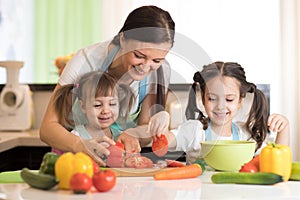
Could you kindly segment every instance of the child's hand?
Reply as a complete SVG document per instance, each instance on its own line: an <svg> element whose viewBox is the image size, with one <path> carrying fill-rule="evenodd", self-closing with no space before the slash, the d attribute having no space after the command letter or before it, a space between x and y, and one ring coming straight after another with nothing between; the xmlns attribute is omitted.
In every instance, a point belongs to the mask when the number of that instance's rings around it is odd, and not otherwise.
<svg viewBox="0 0 300 200"><path fill-rule="evenodd" d="M86 140L86 139L81 138L81 141L85 149L85 151L84 152L91 156L96 162L102 166L105 166L106 164L101 158L103 155L108 156L110 153L108 149L107 148L111 145L115 145L115 143L113 140L106 136L101 136L101 137L93 139Z"/></svg>
<svg viewBox="0 0 300 200"><path fill-rule="evenodd" d="M161 134L166 134L168 131L170 119L169 113L165 111L161 111L152 116L149 123L147 131L151 136L155 136L156 134L159 138Z"/></svg>
<svg viewBox="0 0 300 200"><path fill-rule="evenodd" d="M268 122L269 130L273 132L279 132L283 131L288 124L289 123L287 118L285 116L278 114L271 114L268 119Z"/></svg>

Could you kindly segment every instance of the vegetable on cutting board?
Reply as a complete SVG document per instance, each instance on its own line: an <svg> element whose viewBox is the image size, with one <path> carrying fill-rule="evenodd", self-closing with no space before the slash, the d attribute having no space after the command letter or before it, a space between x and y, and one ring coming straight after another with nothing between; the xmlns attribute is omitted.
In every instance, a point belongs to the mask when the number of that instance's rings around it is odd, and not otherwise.
<svg viewBox="0 0 300 200"><path fill-rule="evenodd" d="M272 185L281 182L285 181L284 180L282 176L274 173L268 172L255 172L257 173L245 172L242 173L238 172L218 172L220 173L213 174L211 178L211 179L213 183L222 184L231 184L229 183L236 184L245 184L266 185Z"/></svg>
<svg viewBox="0 0 300 200"><path fill-rule="evenodd" d="M167 171L160 171L154 174L154 176L153 176L155 180L170 180L177 179L194 178L200 176L202 173L202 169L200 165L196 164L193 164L189 165L172 169L171 169Z"/></svg>
<svg viewBox="0 0 300 200"><path fill-rule="evenodd" d="M290 147L286 145L284 145L276 144L272 142L263 148L259 156L259 165L260 172L271 172L280 175L284 177L284 181L286 181L290 178L291 174L292 164L292 157Z"/></svg>

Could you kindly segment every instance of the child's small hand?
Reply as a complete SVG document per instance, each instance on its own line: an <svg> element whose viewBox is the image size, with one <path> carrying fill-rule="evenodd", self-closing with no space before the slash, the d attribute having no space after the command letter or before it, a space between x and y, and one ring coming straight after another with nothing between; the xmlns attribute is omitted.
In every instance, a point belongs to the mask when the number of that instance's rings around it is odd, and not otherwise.
<svg viewBox="0 0 300 200"><path fill-rule="evenodd" d="M161 111L152 116L149 123L147 131L151 136L153 136L157 135L158 137L162 134L164 134L168 132L170 119L169 113L165 111Z"/></svg>
<svg viewBox="0 0 300 200"><path fill-rule="evenodd" d="M287 126L289 122L287 118L284 116L280 114L271 114L268 119L268 126L270 131L275 132L280 132Z"/></svg>
<svg viewBox="0 0 300 200"><path fill-rule="evenodd" d="M102 166L104 166L106 165L104 161L101 159L103 155L104 156L108 156L110 153L108 149L107 148L111 145L115 145L115 142L111 139L106 136L102 136L98 138L88 139L89 140L81 138L81 141L85 149L84 152L85 152L91 156L96 162Z"/></svg>

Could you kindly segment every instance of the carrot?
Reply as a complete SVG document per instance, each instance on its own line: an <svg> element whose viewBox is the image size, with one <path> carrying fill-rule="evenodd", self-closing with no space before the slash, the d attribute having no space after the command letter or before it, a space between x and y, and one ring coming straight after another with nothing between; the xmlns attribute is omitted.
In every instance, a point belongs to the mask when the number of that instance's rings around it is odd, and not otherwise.
<svg viewBox="0 0 300 200"><path fill-rule="evenodd" d="M200 165L196 164L192 164L190 165L189 165L182 167L175 168L167 171L161 171L154 174L154 179L157 180L170 180L177 179L194 178L200 176L202 173L202 169Z"/></svg>

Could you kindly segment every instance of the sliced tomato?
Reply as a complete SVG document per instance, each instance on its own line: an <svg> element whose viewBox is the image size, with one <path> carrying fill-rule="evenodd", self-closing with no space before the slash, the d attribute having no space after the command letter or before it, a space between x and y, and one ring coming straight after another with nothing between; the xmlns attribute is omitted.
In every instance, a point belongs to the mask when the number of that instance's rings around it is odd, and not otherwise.
<svg viewBox="0 0 300 200"><path fill-rule="evenodd" d="M109 146L108 149L110 152L110 153L107 157L106 161L106 165L110 167L124 167L124 156L125 152L124 149L123 149L116 145L111 145L113 146ZM121 142L120 144L122 144Z"/></svg>
<svg viewBox="0 0 300 200"><path fill-rule="evenodd" d="M151 168L153 167L153 163L149 158L142 156L138 155L135 155L128 157L125 162L125 166L131 168L136 168L140 169L145 168Z"/></svg>
<svg viewBox="0 0 300 200"><path fill-rule="evenodd" d="M168 148L168 141L165 135L163 133L160 137L156 137L156 139L157 140L153 141L152 145L152 149L153 153L159 157L161 157L167 154Z"/></svg>
<svg viewBox="0 0 300 200"><path fill-rule="evenodd" d="M174 160L165 159L166 163L167 163L167 167L181 167L185 166L185 164L181 162Z"/></svg>

